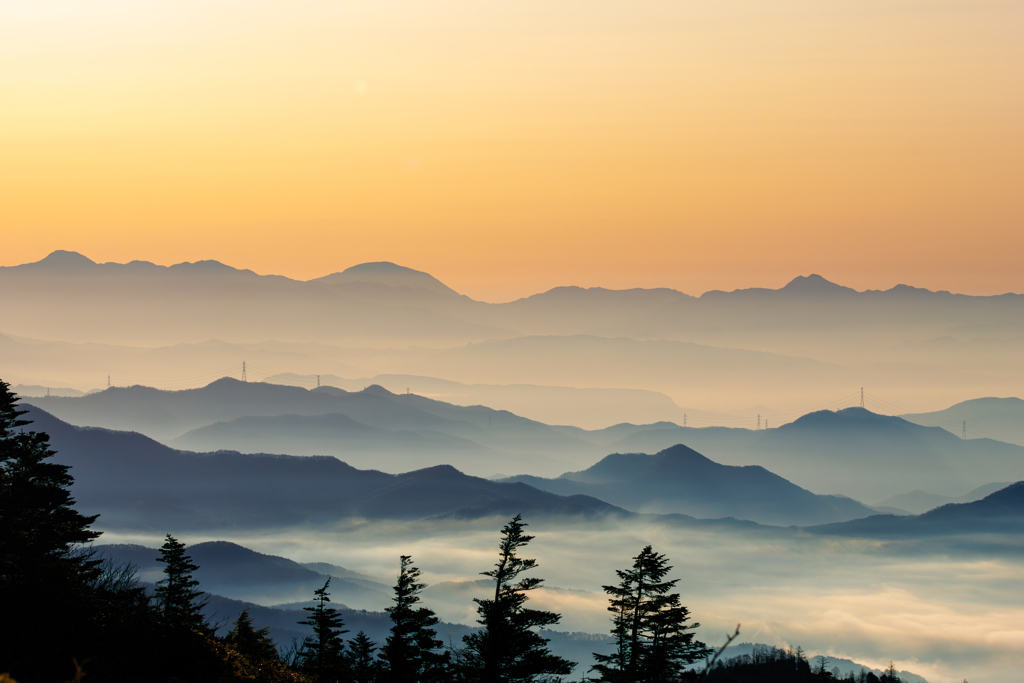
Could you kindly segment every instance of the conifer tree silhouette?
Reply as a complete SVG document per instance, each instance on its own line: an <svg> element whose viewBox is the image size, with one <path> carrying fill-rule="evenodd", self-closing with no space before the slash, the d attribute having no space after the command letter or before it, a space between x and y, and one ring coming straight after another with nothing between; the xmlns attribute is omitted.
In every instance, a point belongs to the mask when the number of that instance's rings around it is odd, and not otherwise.
<svg viewBox="0 0 1024 683"><path fill-rule="evenodd" d="M573 663L551 653L547 646L547 640L532 629L557 624L561 617L558 613L524 608L529 592L537 588L544 580L533 576L516 580L519 575L537 567L536 559L521 559L516 552L535 537L522 533L525 526L520 515L516 515L502 530L502 536L499 546L499 560L493 570L481 573L495 581L494 599L474 599L478 606L479 622L483 627L480 631L464 636L466 677L488 683L529 683L540 680L554 680L550 676L566 675L572 672Z"/></svg>
<svg viewBox="0 0 1024 683"><path fill-rule="evenodd" d="M90 583L100 575L99 562L80 546L101 535L89 528L99 516L84 516L76 510L69 488L73 482L68 466L49 461L56 454L49 446L49 437L46 433L24 430L31 422L21 418L27 412L18 406L19 397L10 391L8 383L0 381L0 594L3 598L0 621L0 661L13 672L25 672L28 678L42 678L41 669L54 659L40 649L57 648L62 661L71 657L66 649L73 620L54 618L90 594ZM28 668L19 668L23 661Z"/></svg>
<svg viewBox="0 0 1024 683"><path fill-rule="evenodd" d="M378 679L380 666L373 656L377 648L375 644L362 630L350 641L348 651L346 655L350 676L352 683L375 683Z"/></svg>
<svg viewBox="0 0 1024 683"><path fill-rule="evenodd" d="M185 553L186 546L168 533L165 542L160 551L160 556L157 561L164 563L164 578L157 582L155 593L158 608L165 621L172 625L177 625L207 633L212 631L201 612L207 603L199 586L199 582L193 578L192 573L200 568Z"/></svg>
<svg viewBox="0 0 1024 683"><path fill-rule="evenodd" d="M225 637L224 641L227 646L251 660L279 660L279 655L275 644L269 633L269 627L255 629L249 613L249 609L245 609L239 615L232 629Z"/></svg>
<svg viewBox="0 0 1024 683"><path fill-rule="evenodd" d="M631 568L617 571L620 581L618 585L602 587L610 596L608 609L613 615L612 633L617 649L611 654L593 654L598 663L594 667L602 681L640 683L668 680L678 676L685 666L705 656L709 651L703 643L695 640L692 632L699 624L687 625L689 610L680 604L680 595L672 592L679 579L664 580L671 568L665 555L656 553L648 544L635 559Z"/></svg>
<svg viewBox="0 0 1024 683"><path fill-rule="evenodd" d="M444 678L447 654L438 652L444 644L437 638L434 627L440 622L432 610L416 606L420 600L419 595L426 585L418 581L422 572L412 564L411 556L401 556L399 575L394 590L393 605L385 609L392 621L392 628L380 655L384 681L396 683L407 681L419 681L423 683Z"/></svg>
<svg viewBox="0 0 1024 683"><path fill-rule="evenodd" d="M330 601L328 588L331 580L329 577L323 587L315 590L315 606L302 608L309 613L307 619L297 623L313 627L314 635L306 638L299 654L300 668L311 677L315 683L333 683L344 677L347 664L341 635L348 632L344 627L344 621L339 610L327 605Z"/></svg>

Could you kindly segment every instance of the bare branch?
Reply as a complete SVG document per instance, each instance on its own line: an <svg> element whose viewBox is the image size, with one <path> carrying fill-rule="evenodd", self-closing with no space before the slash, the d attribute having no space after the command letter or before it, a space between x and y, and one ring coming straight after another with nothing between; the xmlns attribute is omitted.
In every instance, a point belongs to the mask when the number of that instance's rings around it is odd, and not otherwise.
<svg viewBox="0 0 1024 683"><path fill-rule="evenodd" d="M728 635L725 643L720 649L716 651L713 657L707 663L700 677L706 677L709 672L721 655L726 649L740 634L740 624L737 624L736 630L732 635Z"/></svg>

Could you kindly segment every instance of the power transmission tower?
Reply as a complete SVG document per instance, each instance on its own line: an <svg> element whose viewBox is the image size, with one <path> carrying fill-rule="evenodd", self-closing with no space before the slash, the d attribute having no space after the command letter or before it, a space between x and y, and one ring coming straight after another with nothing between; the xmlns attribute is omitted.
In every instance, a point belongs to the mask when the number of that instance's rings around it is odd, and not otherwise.
<svg viewBox="0 0 1024 683"><path fill-rule="evenodd" d="M860 393L860 407L863 408L865 407L864 392L863 386L862 388L861 386Z"/></svg>
<svg viewBox="0 0 1024 683"><path fill-rule="evenodd" d="M963 422L962 433L962 439L965 440L967 439L967 434L966 421Z"/></svg>
<svg viewBox="0 0 1024 683"><path fill-rule="evenodd" d="M760 414L758 414L757 419L757 429L760 430L761 430L761 418Z"/></svg>
<svg viewBox="0 0 1024 683"><path fill-rule="evenodd" d="M687 426L687 414L684 413L684 422L683 427L686 428Z"/></svg>
<svg viewBox="0 0 1024 683"><path fill-rule="evenodd" d="M110 375L108 375L107 380L107 387L108 389L111 388L111 379Z"/></svg>
<svg viewBox="0 0 1024 683"><path fill-rule="evenodd" d="M769 427L768 426L768 420L766 417L765 420L764 428L766 431Z"/></svg>
<svg viewBox="0 0 1024 683"><path fill-rule="evenodd" d="M321 384L320 379L320 375L317 375L317 388L320 388Z"/></svg>
<svg viewBox="0 0 1024 683"><path fill-rule="evenodd" d="M242 382L247 382L246 366L246 362L244 360L243 363L241 379Z"/></svg>

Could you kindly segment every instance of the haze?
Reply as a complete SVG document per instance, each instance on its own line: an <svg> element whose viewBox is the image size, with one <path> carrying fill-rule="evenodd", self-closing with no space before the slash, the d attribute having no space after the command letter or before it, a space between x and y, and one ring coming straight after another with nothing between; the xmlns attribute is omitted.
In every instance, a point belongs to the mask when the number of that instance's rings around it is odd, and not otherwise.
<svg viewBox="0 0 1024 683"><path fill-rule="evenodd" d="M605 586L646 543L667 554L703 641L716 645L741 622L744 642L795 647L884 669L891 659L911 683L1011 683L1024 671L1024 592L1020 588L1024 511L1024 3L850 0L583 2L325 2L42 0L0 5L0 387L15 394L75 480L69 491L83 515L98 515L96 548L139 565L143 581L160 580L155 548L172 532L203 558L196 577L229 622L247 600L281 646L307 635L294 612L332 575L335 604L383 639L386 607L399 555L411 554L431 585L423 597L456 639L475 624L473 606L503 523L521 513L538 539L528 548L546 582L535 603L564 614L551 647L585 667L608 639Z"/></svg>

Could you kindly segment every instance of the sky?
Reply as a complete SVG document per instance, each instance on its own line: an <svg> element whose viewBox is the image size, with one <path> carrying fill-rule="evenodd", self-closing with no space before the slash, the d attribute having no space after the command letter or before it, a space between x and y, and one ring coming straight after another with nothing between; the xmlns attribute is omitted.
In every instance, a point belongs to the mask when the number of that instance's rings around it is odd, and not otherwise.
<svg viewBox="0 0 1024 683"><path fill-rule="evenodd" d="M572 0L505 3L449 1L239 1L37 0L0 5L0 266L36 261L55 249L77 250L98 261L148 260L163 264L206 259L307 280L362 262L387 260L430 272L461 292L490 301L508 300L559 285L673 287L688 292L782 285L796 275L816 273L860 290L902 283L979 295L1024 290L1019 258L1024 249L1024 4L1013 0L778 0L652 0L642 3Z"/></svg>

